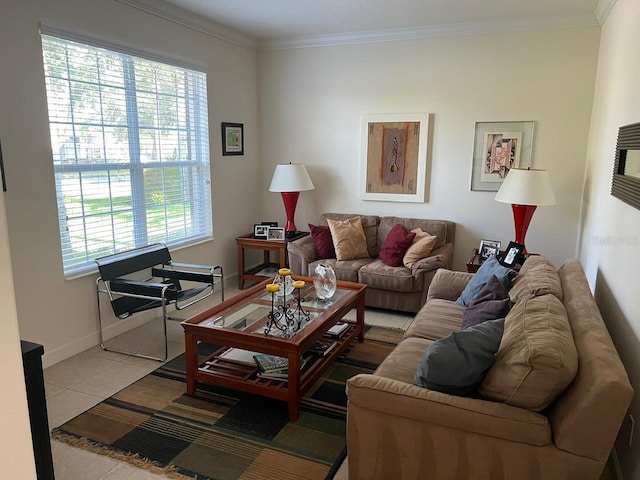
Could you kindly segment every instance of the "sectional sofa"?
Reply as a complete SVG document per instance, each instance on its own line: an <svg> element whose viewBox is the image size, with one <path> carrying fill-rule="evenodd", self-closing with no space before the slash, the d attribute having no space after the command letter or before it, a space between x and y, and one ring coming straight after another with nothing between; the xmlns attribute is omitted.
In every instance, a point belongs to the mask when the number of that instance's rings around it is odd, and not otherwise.
<svg viewBox="0 0 640 480"><path fill-rule="evenodd" d="M423 360L426 349L435 341L460 328L465 308L455 303L473 274L439 269L430 285L427 302L419 312L401 342L373 374L356 375L347 381L348 404L347 429L349 479L461 479L598 480L603 470L633 395L632 387L595 302L580 263L574 259L567 260L558 270L542 257L529 257L516 277L509 295L514 303L504 322L504 330L494 362L474 396L459 396L423 388L414 384L417 367Z"/></svg>

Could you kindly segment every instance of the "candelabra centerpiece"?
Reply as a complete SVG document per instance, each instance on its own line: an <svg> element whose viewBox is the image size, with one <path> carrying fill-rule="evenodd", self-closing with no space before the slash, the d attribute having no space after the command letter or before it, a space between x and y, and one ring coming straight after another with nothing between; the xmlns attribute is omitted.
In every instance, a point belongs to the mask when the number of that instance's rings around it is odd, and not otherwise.
<svg viewBox="0 0 640 480"><path fill-rule="evenodd" d="M309 312L302 308L301 290L305 286L305 282L301 280L293 280L291 277L291 270L287 268L281 268L274 279L274 281L266 286L267 292L271 293L271 310L268 316L268 321L265 327L264 334L269 335L274 328L281 333L285 338L290 338L300 330L303 321L309 321L310 317Z"/></svg>

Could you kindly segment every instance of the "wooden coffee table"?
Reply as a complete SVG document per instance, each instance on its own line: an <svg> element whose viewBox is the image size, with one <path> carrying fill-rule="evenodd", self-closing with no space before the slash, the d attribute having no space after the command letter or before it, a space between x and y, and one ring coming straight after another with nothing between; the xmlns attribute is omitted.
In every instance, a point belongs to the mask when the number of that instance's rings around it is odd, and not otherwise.
<svg viewBox="0 0 640 480"><path fill-rule="evenodd" d="M303 322L303 326L291 339L264 333L271 307L271 294L266 292L265 286L272 281L269 279L202 313L182 322L185 334L187 394L194 395L198 382L239 390L288 402L290 420L298 420L301 398L331 364L349 345L356 337L360 343L364 341L365 285L348 282L338 282L338 288L330 304L316 299L312 279L295 275L295 280L303 280L307 283L300 292L303 299L302 306L310 313L311 321ZM265 353L288 358L288 381L258 377L258 366L230 354L241 353L250 358L245 351ZM309 352L310 347L325 334L327 330L341 320L349 324L349 328L337 341L336 347L323 356ZM198 359L198 346L200 342L221 346L205 358ZM345 315L355 307L357 313L355 321L342 320ZM300 368L304 358L304 367Z"/></svg>

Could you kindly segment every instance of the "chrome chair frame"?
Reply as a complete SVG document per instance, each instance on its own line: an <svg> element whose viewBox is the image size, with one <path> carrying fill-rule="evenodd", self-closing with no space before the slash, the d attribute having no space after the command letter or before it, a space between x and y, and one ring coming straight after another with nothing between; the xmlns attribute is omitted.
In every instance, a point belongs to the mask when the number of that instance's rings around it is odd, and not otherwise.
<svg viewBox="0 0 640 480"><path fill-rule="evenodd" d="M168 249L165 244L154 244L94 259L101 274L96 280L97 313L100 344L104 350L164 362L168 357L167 321L171 319L167 310L168 305L173 303L176 310L182 310L214 294L216 279L220 280L222 302L224 299L224 276L222 267L218 265L210 266L173 262ZM106 294L117 318L124 319L136 313L156 308L162 308L163 335L164 339L164 356L156 357L136 352L109 348L104 338L100 300L101 294ZM127 276L150 270L150 276L144 280L138 280ZM183 291L180 280L203 284Z"/></svg>

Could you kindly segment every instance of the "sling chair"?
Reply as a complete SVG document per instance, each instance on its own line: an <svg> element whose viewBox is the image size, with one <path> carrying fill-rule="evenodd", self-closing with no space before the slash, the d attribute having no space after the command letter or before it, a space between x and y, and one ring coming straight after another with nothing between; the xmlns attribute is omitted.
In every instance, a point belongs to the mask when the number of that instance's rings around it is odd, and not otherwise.
<svg viewBox="0 0 640 480"><path fill-rule="evenodd" d="M164 362L168 356L167 322L170 318L167 311L168 305L173 304L178 311L194 304L213 294L216 279L220 279L221 297L224 302L224 286L223 269L219 265L207 266L173 262L168 248L163 244L154 244L94 259L101 275L96 279L96 289L100 343L101 347L105 350ZM101 295L107 295L114 313L119 319L125 319L136 313L156 308L161 308L164 334L164 354L161 358L134 352L107 348L103 335L103 325L100 306ZM181 281L201 284L192 288L183 289ZM148 276L143 280L132 278Z"/></svg>

